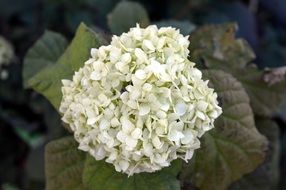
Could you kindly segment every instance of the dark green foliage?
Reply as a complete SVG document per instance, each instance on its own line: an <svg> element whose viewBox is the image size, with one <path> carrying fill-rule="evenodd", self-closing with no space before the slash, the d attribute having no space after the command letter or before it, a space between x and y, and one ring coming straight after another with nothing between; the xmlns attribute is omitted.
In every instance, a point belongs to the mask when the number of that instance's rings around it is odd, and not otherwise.
<svg viewBox="0 0 286 190"><path fill-rule="evenodd" d="M239 82L229 74L218 70L210 70L204 72L204 78L209 79L212 87L216 90L221 101L223 113L215 122L215 128L202 137L202 148L196 151L194 157L186 167L189 168L182 171L182 180L189 180L202 190L213 189L217 190L226 189L234 181L240 178L245 174L254 170L257 166L263 162L267 148L267 139L259 133L255 126L253 113L249 103L249 99L240 82Z"/></svg>
<svg viewBox="0 0 286 190"><path fill-rule="evenodd" d="M266 81L265 78L266 72L257 68L251 63L255 57L254 53L247 42L242 39L235 39L235 33L238 27L234 24L224 24L222 25L212 25L203 27L197 30L192 34L191 39L192 44L190 47L191 54L190 56L194 61L199 63L201 67L204 67L212 69L220 69L230 73L240 81L250 97L250 102L254 112L256 115L265 116L271 116L277 112L286 98L285 94L286 92L286 80L284 79L271 83L271 81Z"/></svg>
<svg viewBox="0 0 286 190"><path fill-rule="evenodd" d="M133 27L137 24L136 23L140 24L141 27L145 27L149 25L149 19L148 15L146 11L142 5L138 3L126 1L121 1L123 2L118 3L114 9L108 16L108 23L110 28L113 33L118 35L129 30L129 28Z"/></svg>
<svg viewBox="0 0 286 190"><path fill-rule="evenodd" d="M258 129L262 134L266 136L269 142L266 158L263 164L250 174L246 175L236 182L229 188L232 190L270 190L278 188L279 176L280 148L279 137L280 133L278 125L274 122L272 120L263 118L263 119L259 118L256 124Z"/></svg>
<svg viewBox="0 0 286 190"><path fill-rule="evenodd" d="M23 73L25 86L32 88L46 97L53 105L57 109L59 106L61 99L61 85L62 87L61 79L71 79L74 72L78 70L88 58L90 53L90 49L93 48L99 47L99 45L104 43L104 40L102 39L89 28L82 23L79 27L73 40L67 49L64 53L62 48L64 39L57 34L48 32L32 47L26 57ZM35 67L34 64L36 60L42 66ZM38 52L41 56L37 56L34 52ZM51 55L59 55L55 57Z"/></svg>

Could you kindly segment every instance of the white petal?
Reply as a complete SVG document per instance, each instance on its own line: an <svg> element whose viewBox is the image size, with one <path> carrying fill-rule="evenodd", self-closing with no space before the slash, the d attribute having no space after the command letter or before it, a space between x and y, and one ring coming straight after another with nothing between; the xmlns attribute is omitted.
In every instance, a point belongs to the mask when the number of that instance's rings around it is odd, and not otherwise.
<svg viewBox="0 0 286 190"><path fill-rule="evenodd" d="M150 111L150 106L146 104L141 104L139 107L139 115L142 116L143 116L149 113Z"/></svg>
<svg viewBox="0 0 286 190"><path fill-rule="evenodd" d="M123 172L127 170L129 166L129 162L125 160L121 160L120 162L119 160L119 166Z"/></svg>
<svg viewBox="0 0 286 190"><path fill-rule="evenodd" d="M209 124L204 124L206 125L202 125L203 130L206 131L207 131L213 128L213 126Z"/></svg>
<svg viewBox="0 0 286 190"><path fill-rule="evenodd" d="M208 106L208 103L204 101L200 101L197 103L197 107L200 111L205 112Z"/></svg>
<svg viewBox="0 0 286 190"><path fill-rule="evenodd" d="M105 59L107 54L106 53L104 47L105 46L101 46L98 50L98 57L102 60L104 60Z"/></svg>
<svg viewBox="0 0 286 190"><path fill-rule="evenodd" d="M120 124L119 120L115 117L116 118L111 119L111 120L110 123L111 121L111 126L114 127L121 125Z"/></svg>
<svg viewBox="0 0 286 190"><path fill-rule="evenodd" d="M102 130L108 128L110 126L110 122L107 120L104 119L100 121L99 128Z"/></svg>
<svg viewBox="0 0 286 190"><path fill-rule="evenodd" d="M91 125L95 124L98 119L95 117L91 117L93 118L88 118L87 120L87 124L90 125Z"/></svg>
<svg viewBox="0 0 286 190"><path fill-rule="evenodd" d="M130 101L126 101L128 102L126 103L129 107L133 109L137 109L137 104L135 100L128 100Z"/></svg>
<svg viewBox="0 0 286 190"><path fill-rule="evenodd" d="M141 91L138 89L136 89L132 88L134 89L130 91L130 98L133 100L137 100L141 95Z"/></svg>
<svg viewBox="0 0 286 190"><path fill-rule="evenodd" d="M199 70L195 68L193 68L191 72L192 72L193 76L197 77L198 78L202 78L202 72Z"/></svg>
<svg viewBox="0 0 286 190"><path fill-rule="evenodd" d="M88 60L85 62L85 65L88 65L94 63L95 59L92 58Z"/></svg>
<svg viewBox="0 0 286 190"><path fill-rule="evenodd" d="M135 56L138 57L136 58L140 60L140 62L146 62L147 58L147 56L145 52L141 49L140 48L136 48L134 54L135 52Z"/></svg>
<svg viewBox="0 0 286 190"><path fill-rule="evenodd" d="M210 114L209 112L209 116L213 118L217 118L219 114L218 113L218 112L214 110L214 112L213 110Z"/></svg>
<svg viewBox="0 0 286 190"><path fill-rule="evenodd" d="M132 62L131 61L131 57L130 53L124 53L121 57L121 62L126 63Z"/></svg>
<svg viewBox="0 0 286 190"><path fill-rule="evenodd" d="M110 58L110 62L113 63L114 63L119 60L120 56L121 58L121 53L120 49L116 48L112 48L112 51L110 51L110 56L109 54Z"/></svg>
<svg viewBox="0 0 286 190"><path fill-rule="evenodd" d="M64 86L68 86L73 83L72 82L71 80L70 80L65 79L61 80L61 81Z"/></svg>
<svg viewBox="0 0 286 190"><path fill-rule="evenodd" d="M188 130L184 132L184 136L185 135L181 140L182 144L188 144L194 141L194 136L192 130Z"/></svg>
<svg viewBox="0 0 286 190"><path fill-rule="evenodd" d="M131 134L132 138L137 139L139 139L140 138L142 134L142 130L139 128L135 128Z"/></svg>
<svg viewBox="0 0 286 190"><path fill-rule="evenodd" d="M117 152L114 151L112 152L111 153L109 156L106 160L108 162L109 160L109 163L112 163L112 161L116 160L117 156Z"/></svg>
<svg viewBox="0 0 286 190"><path fill-rule="evenodd" d="M171 130L168 136L168 139L171 141L178 141L185 136L184 135L182 132L175 130Z"/></svg>
<svg viewBox="0 0 286 190"><path fill-rule="evenodd" d="M116 137L120 142L124 143L126 141L127 135L121 131L119 131L116 136Z"/></svg>
<svg viewBox="0 0 286 190"><path fill-rule="evenodd" d="M161 119L163 119L167 117L167 115L164 111L160 110L158 112L157 110L156 116Z"/></svg>
<svg viewBox="0 0 286 190"><path fill-rule="evenodd" d="M157 49L160 49L158 50L162 49L165 44L166 38L167 37L161 37L159 40L157 45Z"/></svg>
<svg viewBox="0 0 286 190"><path fill-rule="evenodd" d="M163 145L163 144L158 137L159 136L156 136L152 138L152 143L156 149L160 149Z"/></svg>
<svg viewBox="0 0 286 190"><path fill-rule="evenodd" d="M185 114L187 110L187 106L184 102L180 102L175 105L175 110L178 115L181 116Z"/></svg>
<svg viewBox="0 0 286 190"><path fill-rule="evenodd" d="M156 73L160 73L164 72L164 70L161 64L157 61L153 59L152 58L150 65L151 66L147 68L149 68L151 72Z"/></svg>
<svg viewBox="0 0 286 190"><path fill-rule="evenodd" d="M99 93L98 99L102 105L103 106L107 106L111 101L105 94L101 93L100 95Z"/></svg>
<svg viewBox="0 0 286 190"><path fill-rule="evenodd" d="M95 158L97 160L101 160L106 156L106 152L104 148L102 147L104 146L99 146L101 147L96 147L92 152L92 154Z"/></svg>
<svg viewBox="0 0 286 190"><path fill-rule="evenodd" d="M90 146L88 144L81 142L80 143L78 149L85 151L89 151L90 150Z"/></svg>
<svg viewBox="0 0 286 190"><path fill-rule="evenodd" d="M196 116L202 120L206 120L204 119L206 118L204 113L200 111L196 111Z"/></svg>
<svg viewBox="0 0 286 190"><path fill-rule="evenodd" d="M137 28L132 28L131 32L133 36L136 40L142 40L142 34L141 29L136 27Z"/></svg>
<svg viewBox="0 0 286 190"><path fill-rule="evenodd" d="M153 151L153 147L151 143L149 143L143 142L143 146L144 154L147 156L151 156Z"/></svg>
<svg viewBox="0 0 286 190"><path fill-rule="evenodd" d="M123 132L128 133L132 131L135 127L133 123L126 117L121 117L120 121L121 119L122 128Z"/></svg>
<svg viewBox="0 0 286 190"><path fill-rule="evenodd" d="M90 52L92 57L95 58L99 57L98 56L98 49L94 48L91 48L91 52Z"/></svg>
<svg viewBox="0 0 286 190"><path fill-rule="evenodd" d="M143 40L142 47L146 50L150 50L151 52L155 51L155 48L151 41L147 40Z"/></svg>
<svg viewBox="0 0 286 190"><path fill-rule="evenodd" d="M146 74L144 70L140 69L138 69L135 73L135 75L138 79L143 80L145 79L147 75Z"/></svg>
<svg viewBox="0 0 286 190"><path fill-rule="evenodd" d="M90 79L95 80L100 80L102 76L101 75L99 72L95 71L93 71L90 76Z"/></svg>
<svg viewBox="0 0 286 190"><path fill-rule="evenodd" d="M127 136L126 141L126 145L131 149L133 149L137 144L138 140L131 137Z"/></svg>
<svg viewBox="0 0 286 190"><path fill-rule="evenodd" d="M121 99L123 103L126 103L127 102L129 97L129 93L127 92L123 92L120 96Z"/></svg>
<svg viewBox="0 0 286 190"><path fill-rule="evenodd" d="M150 92L152 89L152 85L148 83L144 83L143 87L143 91L144 90L148 92Z"/></svg>
<svg viewBox="0 0 286 190"><path fill-rule="evenodd" d="M189 150L186 152L185 159L186 160L187 160L191 159L194 153L194 151L193 150Z"/></svg>
<svg viewBox="0 0 286 190"><path fill-rule="evenodd" d="M168 112L167 111L169 110L170 106L171 105L167 102L163 102L165 103L162 103L160 108L164 111Z"/></svg>
<svg viewBox="0 0 286 190"><path fill-rule="evenodd" d="M165 132L165 128L162 126L158 126L160 127L156 127L156 134L159 136L164 134Z"/></svg>

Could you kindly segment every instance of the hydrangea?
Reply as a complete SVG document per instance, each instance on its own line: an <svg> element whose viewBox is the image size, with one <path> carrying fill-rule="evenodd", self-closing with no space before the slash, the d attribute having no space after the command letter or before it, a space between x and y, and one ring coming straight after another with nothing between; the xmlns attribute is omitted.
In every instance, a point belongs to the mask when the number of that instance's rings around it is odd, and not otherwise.
<svg viewBox="0 0 286 190"><path fill-rule="evenodd" d="M91 58L85 62L84 66L75 73L72 80L62 80L63 85L62 90L63 96L59 111L63 114L62 120L70 126L79 145L79 149L88 152L97 160L103 160L114 165L116 170L130 175L141 172L153 172L169 165L171 161L180 158L186 161L192 158L195 149L200 147L199 137L214 127L214 121L222 112L218 105L217 96L213 89L208 87L208 81L202 80L202 72L194 67L195 63L188 61L189 47L188 36L181 35L179 31L171 27L158 28L154 24L145 29L138 26L119 36L113 36L110 45L91 49Z"/></svg>
<svg viewBox="0 0 286 190"><path fill-rule="evenodd" d="M3 65L8 65L11 61L13 57L14 53L13 52L13 48L9 42L0 36L0 79L4 79L8 77L8 75L7 71L3 69Z"/></svg>

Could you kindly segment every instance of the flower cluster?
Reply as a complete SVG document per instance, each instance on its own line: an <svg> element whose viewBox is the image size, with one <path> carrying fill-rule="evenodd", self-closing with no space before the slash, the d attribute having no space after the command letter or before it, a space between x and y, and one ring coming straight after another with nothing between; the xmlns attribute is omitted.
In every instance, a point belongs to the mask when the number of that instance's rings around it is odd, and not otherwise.
<svg viewBox="0 0 286 190"><path fill-rule="evenodd" d="M14 53L13 54L13 49L10 43L6 40L0 36L0 79L4 79L8 77L8 75L7 71L3 69L4 64L5 65L8 65L11 61L13 57Z"/></svg>
<svg viewBox="0 0 286 190"><path fill-rule="evenodd" d="M139 27L131 28L128 33L124 33L120 36L113 36L112 40L110 45L91 50L91 58L85 62L84 66L75 73L72 80L63 80L62 92L63 96L60 111L63 115L62 119L73 130L75 139L79 142L79 149L89 152L97 160L105 159L105 161L114 165L116 170L130 175L141 172L152 172L168 166L173 159L181 158L186 161L192 157L194 150L200 147L199 137L212 128L214 121L222 112L217 101L217 94L207 86L208 81L202 81L202 73L194 67L195 63L188 61L189 47L188 37L183 37L176 28L167 27L159 28L153 25L144 29Z"/></svg>

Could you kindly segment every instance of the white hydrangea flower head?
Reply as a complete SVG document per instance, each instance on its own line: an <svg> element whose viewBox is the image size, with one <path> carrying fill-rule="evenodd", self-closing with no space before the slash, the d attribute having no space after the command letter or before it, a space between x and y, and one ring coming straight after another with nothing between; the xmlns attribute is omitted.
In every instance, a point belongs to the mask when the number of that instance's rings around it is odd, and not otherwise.
<svg viewBox="0 0 286 190"><path fill-rule="evenodd" d="M8 65L11 61L14 55L13 47L12 46L7 40L0 36L0 79L4 79L8 77L8 72L5 70L3 68L4 65Z"/></svg>
<svg viewBox="0 0 286 190"><path fill-rule="evenodd" d="M188 61L189 47L188 36L184 37L175 28L169 27L158 28L154 24L146 28L140 28L138 24L128 32L118 36L113 36L111 44L107 46L102 46L97 49L91 49L91 58L85 62L84 66L75 73L72 80L63 80L62 92L63 96L60 111L63 115L62 120L69 125L74 133L74 137L79 143L79 149L89 152L96 160L104 159L115 166L116 171L131 174L143 172L154 172L170 165L170 161L180 158L186 161L192 158L194 150L200 147L199 137L214 127L214 120L223 112L218 105L217 96L213 89L208 87L208 81L203 81L201 71L194 67L195 63Z"/></svg>

